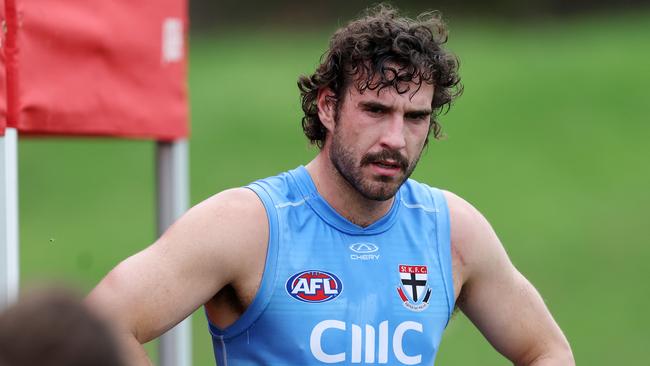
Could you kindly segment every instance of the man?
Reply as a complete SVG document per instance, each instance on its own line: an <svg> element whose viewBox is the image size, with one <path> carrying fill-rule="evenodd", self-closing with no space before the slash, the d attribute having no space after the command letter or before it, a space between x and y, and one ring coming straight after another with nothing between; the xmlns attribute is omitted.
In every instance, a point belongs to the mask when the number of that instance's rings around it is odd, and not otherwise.
<svg viewBox="0 0 650 366"><path fill-rule="evenodd" d="M517 365L573 365L570 347L533 286L513 267L492 228L476 209L456 195L407 179L415 167L431 132L436 138L441 132L435 117L460 92L456 58L441 47L446 39L444 26L435 14L423 14L417 21L401 17L391 7L380 6L335 33L319 68L312 76L299 79L304 113L303 128L307 137L321 149L317 157L304 167L218 194L192 208L153 245L116 266L88 298L122 329L124 342L134 365L148 362L140 344L159 336L203 304L206 310L218 365L299 365L354 364L433 365L442 333L456 305L471 319L497 350Z"/></svg>

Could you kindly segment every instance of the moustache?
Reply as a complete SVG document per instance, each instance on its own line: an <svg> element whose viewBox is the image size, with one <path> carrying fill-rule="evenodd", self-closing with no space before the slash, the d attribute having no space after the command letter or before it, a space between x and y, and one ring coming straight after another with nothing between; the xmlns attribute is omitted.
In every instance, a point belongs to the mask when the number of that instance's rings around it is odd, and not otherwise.
<svg viewBox="0 0 650 366"><path fill-rule="evenodd" d="M409 163L406 157L402 155L399 151L393 150L386 150L386 149L376 153L369 153L364 156L361 161L362 166L383 161L390 160L399 165L400 169L404 172L407 170Z"/></svg>

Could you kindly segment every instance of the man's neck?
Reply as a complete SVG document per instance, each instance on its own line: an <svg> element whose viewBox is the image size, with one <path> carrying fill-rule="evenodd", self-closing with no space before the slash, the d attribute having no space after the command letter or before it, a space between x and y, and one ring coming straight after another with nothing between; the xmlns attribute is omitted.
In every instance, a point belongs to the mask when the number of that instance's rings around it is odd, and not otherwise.
<svg viewBox="0 0 650 366"><path fill-rule="evenodd" d="M352 186L343 178L324 151L321 151L306 167L320 195L341 215L353 223L362 227L367 227L385 215L390 209L393 203L394 197L384 201L371 200L364 197Z"/></svg>

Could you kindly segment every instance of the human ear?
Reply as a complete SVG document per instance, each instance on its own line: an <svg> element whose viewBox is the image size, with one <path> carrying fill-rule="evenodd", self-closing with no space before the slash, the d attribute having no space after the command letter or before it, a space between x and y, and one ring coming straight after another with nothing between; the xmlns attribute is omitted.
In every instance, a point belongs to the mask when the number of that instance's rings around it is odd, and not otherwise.
<svg viewBox="0 0 650 366"><path fill-rule="evenodd" d="M334 126L335 122L336 106L337 100L334 93L330 88L324 88L319 90L317 99L318 115L321 122L329 132L333 131Z"/></svg>

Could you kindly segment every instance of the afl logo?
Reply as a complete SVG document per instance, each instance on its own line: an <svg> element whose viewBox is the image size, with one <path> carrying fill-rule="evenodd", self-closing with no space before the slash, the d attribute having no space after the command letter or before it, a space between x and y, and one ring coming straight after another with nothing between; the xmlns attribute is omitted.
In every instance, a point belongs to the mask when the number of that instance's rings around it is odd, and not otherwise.
<svg viewBox="0 0 650 366"><path fill-rule="evenodd" d="M370 243L357 243L350 245L349 249L356 253L363 254L373 253L379 250L379 248L377 245Z"/></svg>
<svg viewBox="0 0 650 366"><path fill-rule="evenodd" d="M329 301L335 298L341 293L343 288L342 283L337 276L328 272L316 270L309 270L295 274L288 279L285 287L288 294L297 300L310 303L317 303Z"/></svg>

